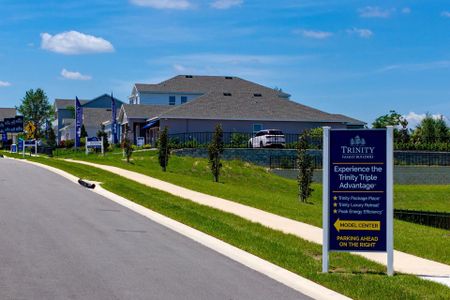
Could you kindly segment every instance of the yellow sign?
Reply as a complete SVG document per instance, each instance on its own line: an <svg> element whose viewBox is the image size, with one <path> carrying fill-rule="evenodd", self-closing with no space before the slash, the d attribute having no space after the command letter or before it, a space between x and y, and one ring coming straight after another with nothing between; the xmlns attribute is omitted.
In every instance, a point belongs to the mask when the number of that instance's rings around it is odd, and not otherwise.
<svg viewBox="0 0 450 300"><path fill-rule="evenodd" d="M27 138L34 138L35 136L36 127L32 121L30 121L26 123L25 128L24 128L27 133Z"/></svg>
<svg viewBox="0 0 450 300"><path fill-rule="evenodd" d="M342 230L357 230L376 231L380 231L380 221L367 221L347 220L343 220L337 219L335 223L334 222L334 226L339 233L341 229Z"/></svg>

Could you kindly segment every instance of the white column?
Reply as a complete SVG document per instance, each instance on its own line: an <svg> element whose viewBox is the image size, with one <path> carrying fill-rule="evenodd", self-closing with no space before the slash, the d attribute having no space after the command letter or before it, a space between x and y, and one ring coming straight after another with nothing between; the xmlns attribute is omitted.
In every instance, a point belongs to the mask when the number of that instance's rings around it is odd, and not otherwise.
<svg viewBox="0 0 450 300"><path fill-rule="evenodd" d="M394 274L393 259L394 261L393 253L394 249L393 240L393 179L393 135L394 135L393 126L387 126L386 135L386 202L386 226L387 260L387 273L390 277Z"/></svg>
<svg viewBox="0 0 450 300"><path fill-rule="evenodd" d="M328 273L329 265L329 254L328 256L329 248L329 168L330 158L329 160L330 152L330 144L329 146L330 138L330 127L323 127L323 161L322 165L323 173L323 210L322 214L323 222L323 234L322 257L322 273Z"/></svg>
<svg viewBox="0 0 450 300"><path fill-rule="evenodd" d="M104 154L104 143L103 145L104 140L104 136L102 134L101 141L101 152L103 156Z"/></svg>
<svg viewBox="0 0 450 300"><path fill-rule="evenodd" d="M88 155L88 138L86 135L85 140L85 154Z"/></svg>

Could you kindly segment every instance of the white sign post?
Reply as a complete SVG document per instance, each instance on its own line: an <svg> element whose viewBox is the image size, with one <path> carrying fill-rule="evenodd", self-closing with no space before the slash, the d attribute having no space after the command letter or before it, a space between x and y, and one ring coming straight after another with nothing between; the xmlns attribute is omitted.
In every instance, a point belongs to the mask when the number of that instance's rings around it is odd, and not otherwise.
<svg viewBox="0 0 450 300"><path fill-rule="evenodd" d="M37 148L38 146L37 139L29 141L25 140L22 140L22 146L23 157L25 157L25 151L27 147L34 147L34 154L37 155Z"/></svg>

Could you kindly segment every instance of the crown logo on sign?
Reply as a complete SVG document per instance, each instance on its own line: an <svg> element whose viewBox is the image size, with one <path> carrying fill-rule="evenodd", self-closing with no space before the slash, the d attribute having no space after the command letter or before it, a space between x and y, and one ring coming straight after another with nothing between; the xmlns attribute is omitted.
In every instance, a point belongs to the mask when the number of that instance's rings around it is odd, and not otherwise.
<svg viewBox="0 0 450 300"><path fill-rule="evenodd" d="M351 146L362 146L366 144L366 142L364 138L360 138L357 134L357 136L351 139L350 142Z"/></svg>

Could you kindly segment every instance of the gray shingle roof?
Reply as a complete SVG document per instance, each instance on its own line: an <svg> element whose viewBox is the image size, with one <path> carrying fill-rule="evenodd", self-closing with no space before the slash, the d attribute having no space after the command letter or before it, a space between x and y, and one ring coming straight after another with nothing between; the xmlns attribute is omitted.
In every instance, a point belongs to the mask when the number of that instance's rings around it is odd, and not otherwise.
<svg viewBox="0 0 450 300"><path fill-rule="evenodd" d="M3 121L5 117L6 118L12 118L16 116L16 109L14 108L0 108L0 121Z"/></svg>
<svg viewBox="0 0 450 300"><path fill-rule="evenodd" d="M276 93L261 93L259 97L255 96L254 92L250 93L242 92L231 93L231 96L225 96L224 93L211 92L183 105L177 106L160 115L161 118L171 118L231 120L273 121L321 122L344 123L349 123L357 125L364 125L364 122L341 115L330 114L298 103L278 96Z"/></svg>
<svg viewBox="0 0 450 300"><path fill-rule="evenodd" d="M145 105L127 104L123 104L123 108L128 119L129 118L142 119L146 119L156 117L160 115L162 113L172 108L173 108L173 106L165 105Z"/></svg>
<svg viewBox="0 0 450 300"><path fill-rule="evenodd" d="M112 113L111 109L97 108L83 108L83 123L85 127L96 127L101 128L102 123L112 118ZM75 125L75 120L73 120L73 122L69 125L69 128L73 128ZM117 111L119 111L118 108Z"/></svg>
<svg viewBox="0 0 450 300"><path fill-rule="evenodd" d="M365 122L342 115L336 114L331 114L288 100L289 94L282 92L236 77L212 76L197 76L179 75L158 84L135 84L136 89L141 93L175 92L184 93L203 94L197 98L185 104L174 107L167 111L161 111L159 116L166 118L207 119L238 120L320 122L345 123L355 125L364 125ZM152 118L156 112L152 110L147 113L147 118ZM223 94L228 93L232 95L227 97ZM260 98L254 95L261 94Z"/></svg>
<svg viewBox="0 0 450 300"><path fill-rule="evenodd" d="M266 93L281 94L288 98L289 95L261 85L236 77L214 76L201 76L179 75L158 84L141 84L139 83L135 84L137 90L142 93L149 92L172 92L197 93L203 94L211 92L231 92Z"/></svg>
<svg viewBox="0 0 450 300"><path fill-rule="evenodd" d="M75 106L75 99L55 99L54 105L56 109L64 109L68 107L69 106ZM81 105L85 104L86 103L90 101L88 100L79 100Z"/></svg>

